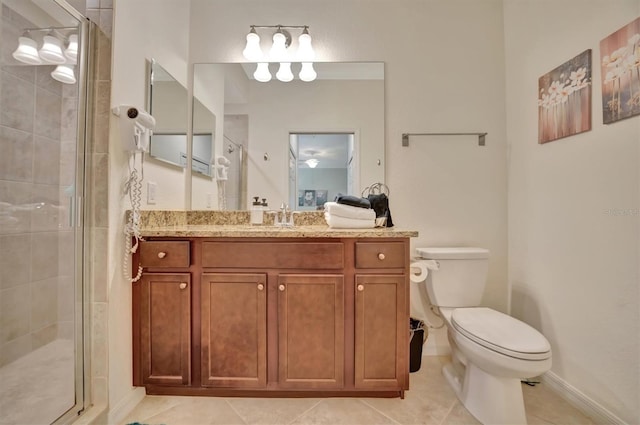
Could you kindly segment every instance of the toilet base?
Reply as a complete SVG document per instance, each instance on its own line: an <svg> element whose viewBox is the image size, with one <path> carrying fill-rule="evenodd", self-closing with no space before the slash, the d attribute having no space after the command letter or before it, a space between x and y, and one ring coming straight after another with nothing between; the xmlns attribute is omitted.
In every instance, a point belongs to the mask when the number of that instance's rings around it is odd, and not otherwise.
<svg viewBox="0 0 640 425"><path fill-rule="evenodd" d="M503 424L527 424L520 379L497 377L489 374L468 361L466 367L455 366L452 362L443 367L443 374L464 406L477 420L486 425Z"/></svg>

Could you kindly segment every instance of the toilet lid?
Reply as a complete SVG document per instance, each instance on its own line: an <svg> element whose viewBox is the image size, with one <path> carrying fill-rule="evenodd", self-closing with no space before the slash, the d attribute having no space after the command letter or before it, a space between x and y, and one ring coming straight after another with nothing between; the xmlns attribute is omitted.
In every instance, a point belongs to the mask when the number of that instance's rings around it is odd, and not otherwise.
<svg viewBox="0 0 640 425"><path fill-rule="evenodd" d="M452 324L456 330L468 338L485 347L505 355L526 360L544 360L550 357L550 346L546 338L534 328L523 322L512 317L489 308L480 307L472 308L456 308L452 314Z"/></svg>

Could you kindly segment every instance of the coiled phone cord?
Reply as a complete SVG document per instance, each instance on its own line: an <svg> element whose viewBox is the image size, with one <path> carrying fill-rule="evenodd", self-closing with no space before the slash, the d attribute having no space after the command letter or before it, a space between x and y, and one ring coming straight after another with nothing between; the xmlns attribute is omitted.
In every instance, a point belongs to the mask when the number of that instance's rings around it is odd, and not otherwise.
<svg viewBox="0 0 640 425"><path fill-rule="evenodd" d="M144 160L144 152L141 152L141 174L139 179L137 170L135 167L136 153L132 154L129 161L129 177L125 183L124 188L125 194L128 194L132 210L128 217L128 222L126 223L124 231L125 235L125 249L123 265L123 275L132 282L137 282L142 276L143 267L139 265L137 275L130 278L129 265L129 259L130 255L136 252L139 246L139 242L144 240L140 235L140 210L142 199L142 181L144 178L144 170L143 166Z"/></svg>

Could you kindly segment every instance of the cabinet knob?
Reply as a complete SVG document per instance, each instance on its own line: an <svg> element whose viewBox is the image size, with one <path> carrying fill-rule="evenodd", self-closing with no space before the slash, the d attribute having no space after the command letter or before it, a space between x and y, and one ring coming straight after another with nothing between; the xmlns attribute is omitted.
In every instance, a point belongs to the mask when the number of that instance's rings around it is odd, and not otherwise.
<svg viewBox="0 0 640 425"><path fill-rule="evenodd" d="M363 291L364 289L364 285L360 284L358 285L357 286L357 290L359 291Z"/></svg>
<svg viewBox="0 0 640 425"><path fill-rule="evenodd" d="M378 253L378 259L380 260L384 260L385 258L385 254L383 253Z"/></svg>
<svg viewBox="0 0 640 425"><path fill-rule="evenodd" d="M257 285L257 289L260 291L264 290L264 285L261 283Z"/></svg>
<svg viewBox="0 0 640 425"><path fill-rule="evenodd" d="M166 257L166 252L161 252L163 251L159 252L158 251L157 257L158 255L158 258L162 259Z"/></svg>
<svg viewBox="0 0 640 425"><path fill-rule="evenodd" d="M281 286L280 284L278 288L280 291L284 291L285 289L285 285L281 284Z"/></svg>
<svg viewBox="0 0 640 425"><path fill-rule="evenodd" d="M187 287L187 283L183 283L185 282L181 283L180 283L179 287L181 288L179 289L185 289Z"/></svg>

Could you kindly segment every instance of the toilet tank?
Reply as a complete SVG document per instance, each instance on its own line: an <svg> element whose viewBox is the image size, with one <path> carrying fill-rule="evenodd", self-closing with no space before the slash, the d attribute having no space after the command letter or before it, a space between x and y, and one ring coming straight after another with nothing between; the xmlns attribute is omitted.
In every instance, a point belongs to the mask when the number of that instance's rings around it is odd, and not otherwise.
<svg viewBox="0 0 640 425"><path fill-rule="evenodd" d="M438 270L430 270L425 282L430 302L436 306L445 307L470 307L480 305L487 279L489 251L482 248L460 247L435 247L431 248L420 248L416 250L421 259L435 260L438 264Z"/></svg>

